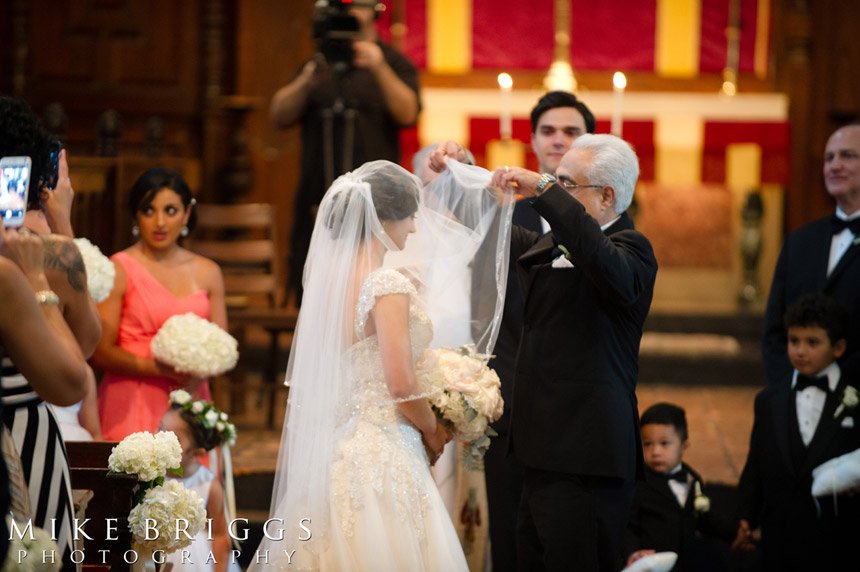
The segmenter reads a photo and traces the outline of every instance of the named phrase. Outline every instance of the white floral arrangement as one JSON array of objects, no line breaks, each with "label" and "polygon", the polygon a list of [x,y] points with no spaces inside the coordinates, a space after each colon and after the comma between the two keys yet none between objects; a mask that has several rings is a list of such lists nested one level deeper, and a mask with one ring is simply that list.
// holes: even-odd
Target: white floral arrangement
[{"label": "white floral arrangement", "polygon": [[73,241],[80,251],[87,275],[87,285],[90,297],[98,304],[107,298],[113,288],[116,273],[114,264],[104,255],[98,247],[85,238],[75,238]]},{"label": "white floral arrangement", "polygon": [[711,507],[710,499],[703,492],[701,484],[699,480],[694,480],[694,512],[698,515],[703,515],[709,511]]},{"label": "white floral arrangement", "polygon": [[170,392],[169,399],[170,405],[175,405],[195,416],[196,420],[206,429],[215,429],[221,438],[221,443],[231,446],[235,445],[237,433],[235,425],[229,421],[228,415],[224,412],[217,409],[212,403],[202,400],[194,400],[188,392],[180,389]]},{"label": "white floral arrangement", "polygon": [[486,365],[490,356],[478,353],[472,344],[456,348],[436,348],[425,351],[416,365],[418,377],[433,409],[465,446],[464,467],[470,470],[481,469],[483,457],[490,445],[490,437],[497,434],[489,425],[501,416],[504,404],[501,395],[501,385],[498,375]]},{"label": "white floral arrangement", "polygon": [[[144,549],[149,553],[159,550],[169,553],[190,545],[194,536],[202,529],[206,520],[206,510],[202,499],[196,492],[185,488],[179,480],[169,480],[163,484],[147,490],[145,496],[130,512],[128,520],[135,546]],[[187,534],[181,532],[177,535],[177,524],[183,525]]]},{"label": "white floral arrangement", "polygon": [[178,472],[181,464],[182,451],[178,439],[174,433],[167,431],[158,432],[154,435],[149,432],[145,431],[131,434],[123,439],[112,451],[108,461],[108,467],[112,471],[136,475],[141,482],[160,484],[168,470]]},{"label": "white floral arrangement", "polygon": [[[6,515],[7,528],[10,532],[10,541],[6,558],[0,572],[52,572],[61,569],[62,561],[60,552],[56,543],[51,537],[47,530],[34,526],[25,529],[26,525],[20,524],[16,527],[24,533],[20,536],[11,532],[12,516]],[[50,558],[43,558],[43,554],[50,554],[54,553],[53,563]]]},{"label": "white floral arrangement", "polygon": [[844,390],[842,400],[834,414],[834,418],[837,418],[841,415],[843,411],[852,410],[860,403],[860,395],[858,395],[858,389],[851,385],[847,385]]},{"label": "white floral arrangement", "polygon": [[153,338],[150,347],[154,358],[173,367],[178,372],[201,378],[219,375],[234,368],[238,360],[237,340],[215,324],[192,313],[172,316],[164,323]]}]

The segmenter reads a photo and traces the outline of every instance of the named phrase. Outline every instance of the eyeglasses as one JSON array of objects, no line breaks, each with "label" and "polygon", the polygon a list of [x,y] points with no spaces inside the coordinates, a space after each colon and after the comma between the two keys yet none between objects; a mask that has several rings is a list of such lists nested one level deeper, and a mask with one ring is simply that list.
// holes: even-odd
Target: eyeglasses
[{"label": "eyeglasses", "polygon": [[588,188],[602,188],[606,185],[586,185],[578,184],[570,180],[566,179],[560,179],[558,182],[564,189],[576,195],[581,189]]}]

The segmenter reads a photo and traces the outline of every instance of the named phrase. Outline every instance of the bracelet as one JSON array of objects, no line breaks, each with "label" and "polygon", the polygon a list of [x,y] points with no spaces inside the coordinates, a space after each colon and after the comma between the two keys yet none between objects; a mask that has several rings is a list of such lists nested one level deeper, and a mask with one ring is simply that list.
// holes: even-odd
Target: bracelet
[{"label": "bracelet", "polygon": [[41,305],[52,305],[57,306],[60,302],[59,296],[55,292],[51,290],[41,290],[37,292],[36,291],[35,295],[37,302]]}]

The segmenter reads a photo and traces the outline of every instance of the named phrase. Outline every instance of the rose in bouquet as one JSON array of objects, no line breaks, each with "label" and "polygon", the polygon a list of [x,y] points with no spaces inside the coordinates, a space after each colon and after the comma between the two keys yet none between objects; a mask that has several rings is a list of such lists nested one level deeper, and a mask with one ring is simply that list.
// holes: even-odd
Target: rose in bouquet
[{"label": "rose in bouquet", "polygon": [[98,247],[94,245],[86,238],[75,238],[74,242],[80,251],[87,275],[87,285],[90,297],[98,304],[107,298],[113,287],[115,276],[115,268],[113,263],[106,257],[102,253]]},{"label": "rose in bouquet", "polygon": [[136,548],[145,550],[149,554],[159,550],[169,553],[190,545],[194,536],[205,526],[206,512],[202,498],[196,492],[186,489],[178,480],[169,480],[163,484],[148,490],[142,500],[131,511],[128,519],[134,542]]},{"label": "rose in bouquet", "polygon": [[108,461],[108,466],[111,471],[137,475],[139,481],[153,485],[161,484],[167,471],[179,472],[182,453],[180,444],[177,437],[171,432],[163,431],[154,435],[146,431],[131,434],[122,440],[112,451]]},{"label": "rose in bouquet", "polygon": [[173,367],[176,371],[201,378],[219,375],[234,368],[238,360],[237,340],[218,326],[192,313],[188,313],[170,317],[162,326],[153,338],[150,347],[154,358]]},{"label": "rose in bouquet", "polygon": [[417,374],[434,412],[442,419],[458,439],[465,444],[465,468],[478,470],[482,465],[483,457],[489,447],[490,437],[497,435],[489,425],[502,415],[503,405],[500,389],[501,383],[496,373],[486,365],[490,356],[478,353],[473,345],[456,348],[437,348],[426,350],[416,365]]}]

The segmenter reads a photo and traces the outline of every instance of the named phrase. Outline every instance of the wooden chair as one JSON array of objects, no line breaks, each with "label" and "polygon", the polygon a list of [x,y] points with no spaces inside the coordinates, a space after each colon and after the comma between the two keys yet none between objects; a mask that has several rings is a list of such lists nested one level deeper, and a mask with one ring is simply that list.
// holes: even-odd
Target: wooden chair
[{"label": "wooden chair", "polygon": [[[82,567],[83,571],[110,570],[130,570],[130,565],[124,562],[124,553],[131,548],[131,533],[128,527],[128,516],[133,506],[133,494],[138,483],[136,476],[108,473],[108,459],[112,449],[118,443],[108,442],[69,442],[65,443],[70,467],[71,486],[79,509],[89,521],[81,528],[92,540],[83,537],[84,560]],[[108,540],[108,519],[116,519],[110,523],[113,540]],[[107,554],[106,563],[102,561],[103,554]],[[100,554],[100,550],[110,551]]]},{"label": "wooden chair", "polygon": [[[284,262],[280,253],[274,207],[269,204],[245,204],[230,205],[199,204],[197,226],[193,239],[187,243],[190,249],[217,262],[221,267],[224,274],[229,326],[240,341],[240,353],[246,327],[260,327],[269,334],[269,347],[262,374],[270,396],[267,415],[267,427],[273,427],[275,401],[280,381],[278,367],[279,340],[281,334],[295,330],[298,310],[286,307]],[[242,381],[241,370],[231,377],[231,404],[237,413],[244,407],[244,393],[235,380]]]}]

